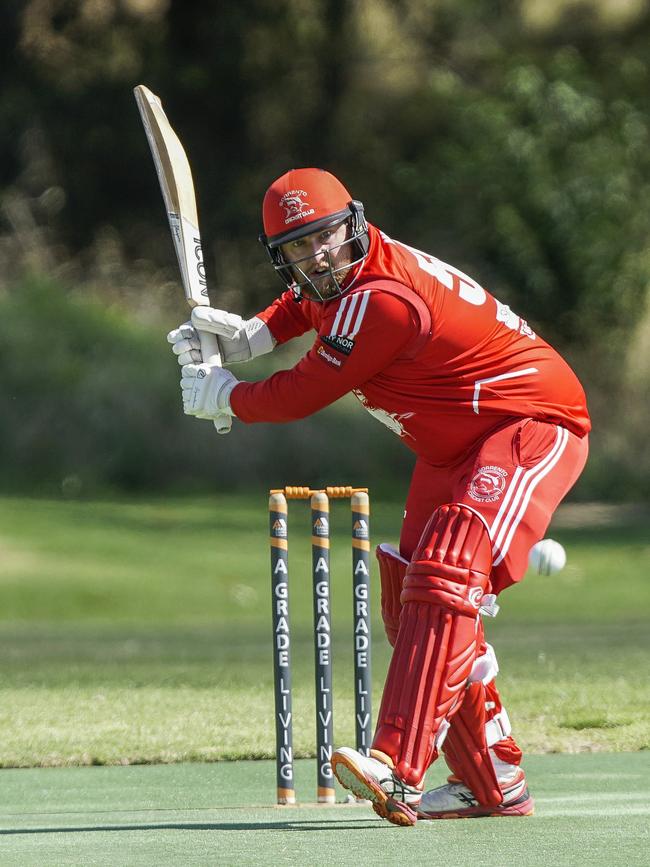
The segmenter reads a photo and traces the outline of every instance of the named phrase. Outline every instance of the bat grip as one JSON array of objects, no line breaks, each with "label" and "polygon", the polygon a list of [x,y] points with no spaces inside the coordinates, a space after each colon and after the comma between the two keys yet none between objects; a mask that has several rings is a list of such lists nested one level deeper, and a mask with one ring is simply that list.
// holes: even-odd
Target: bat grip
[{"label": "bat grip", "polygon": [[[221,356],[216,335],[208,332],[198,331],[203,362],[212,364],[222,366]],[[214,420],[214,426],[219,434],[226,434],[231,430],[232,420],[229,415],[223,414],[218,416]]]}]

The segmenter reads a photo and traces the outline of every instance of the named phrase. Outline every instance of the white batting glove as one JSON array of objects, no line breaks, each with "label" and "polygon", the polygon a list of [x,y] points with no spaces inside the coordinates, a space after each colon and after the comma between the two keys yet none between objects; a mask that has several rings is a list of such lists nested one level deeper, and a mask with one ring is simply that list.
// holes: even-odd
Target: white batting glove
[{"label": "white batting glove", "polygon": [[206,364],[189,364],[182,367],[181,387],[184,413],[202,419],[214,419],[221,415],[234,415],[230,405],[230,394],[239,381],[229,370],[216,365]]},{"label": "white batting glove", "polygon": [[238,315],[225,311],[203,306],[193,308],[191,322],[195,329],[216,334],[222,350],[223,362],[228,363],[245,362],[273,350],[275,341],[266,323],[257,317],[245,320]]},{"label": "white batting glove", "polygon": [[275,341],[266,324],[256,316],[246,321],[236,314],[204,306],[193,308],[191,321],[170,332],[167,336],[174,352],[178,357],[179,364],[201,363],[200,347],[197,331],[206,331],[217,335],[223,362],[228,363],[244,362],[271,351],[275,345]]},{"label": "white batting glove", "polygon": [[167,340],[172,346],[172,350],[177,357],[178,363],[182,366],[188,364],[198,364],[202,363],[202,357],[199,336],[189,320],[167,334]]}]

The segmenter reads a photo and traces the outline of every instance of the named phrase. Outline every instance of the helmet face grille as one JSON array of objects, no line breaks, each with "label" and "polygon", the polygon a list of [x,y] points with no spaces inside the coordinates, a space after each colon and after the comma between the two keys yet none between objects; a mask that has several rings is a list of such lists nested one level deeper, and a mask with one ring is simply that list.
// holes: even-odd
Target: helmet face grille
[{"label": "helmet face grille", "polygon": [[[349,236],[340,245],[327,251],[328,271],[324,276],[329,276],[329,288],[325,297],[319,289],[300,266],[314,257],[310,254],[299,260],[290,262],[286,260],[279,245],[301,237],[329,226],[341,225],[340,214],[337,223],[317,221],[320,225],[315,228],[311,225],[305,226],[300,230],[271,240],[262,235],[260,239],[266,248],[275,269],[287,288],[291,289],[297,300],[305,299],[322,303],[339,297],[350,289],[360,274],[369,249],[368,227],[364,215],[363,205],[356,201],[351,201],[347,210],[349,215],[346,220],[349,227]],[[332,261],[331,254],[349,245],[351,250],[351,260],[342,266],[335,268]]]},{"label": "helmet face grille", "polygon": [[[292,290],[299,301],[302,297],[322,303],[339,296],[349,289],[360,273],[369,248],[369,237],[362,204],[353,200],[344,185],[332,173],[316,168],[291,169],[271,184],[264,197],[263,210],[264,234],[259,237],[283,283]],[[311,256],[297,262],[288,260],[281,250],[282,245],[329,228],[333,229],[345,222],[348,227],[347,237],[344,242],[329,251],[326,260],[327,270],[321,272],[317,278],[307,276],[312,268],[304,266]],[[332,255],[349,245],[349,261],[342,265],[334,267]],[[322,284],[320,292],[316,283]]]}]

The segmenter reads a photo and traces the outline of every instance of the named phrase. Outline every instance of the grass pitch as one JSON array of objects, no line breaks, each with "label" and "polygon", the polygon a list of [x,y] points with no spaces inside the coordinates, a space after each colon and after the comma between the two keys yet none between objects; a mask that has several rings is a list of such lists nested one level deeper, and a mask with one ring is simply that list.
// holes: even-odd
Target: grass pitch
[{"label": "grass pitch", "polygon": [[[4,865],[156,865],[266,865],[270,864],[311,865],[407,864],[464,867],[469,864],[509,865],[515,861],[523,867],[639,867],[648,863],[647,853],[650,842],[650,754],[603,754],[529,757],[526,767],[536,803],[536,816],[522,819],[500,818],[465,821],[422,821],[414,828],[398,828],[378,819],[369,807],[357,805],[274,807],[274,767],[269,761],[161,766],[14,770],[3,771],[0,793],[0,862]],[[311,798],[315,774],[312,760],[297,765],[298,793]],[[440,783],[442,769],[435,764],[428,776],[430,786]]]},{"label": "grass pitch", "polygon": [[[270,757],[274,754],[272,665],[266,497],[258,499],[229,497],[191,501],[58,502],[7,498],[0,501],[0,767],[146,763]],[[518,738],[527,752],[650,749],[650,686],[648,678],[650,591],[650,532],[647,512],[611,511],[603,517],[567,508],[550,533],[567,546],[568,568],[550,579],[533,575],[501,596],[502,612],[485,626],[501,662],[500,687]],[[290,570],[294,673],[294,740],[298,756],[314,755],[313,665],[308,510],[306,504],[291,504]],[[349,511],[343,503],[334,503],[332,547],[335,739],[340,744],[353,741]],[[373,571],[374,707],[376,712],[389,655],[379,616],[377,571]],[[395,541],[401,513],[399,504],[373,503],[372,539]]]},{"label": "grass pitch", "polygon": [[[353,806],[279,808],[275,805],[270,597],[265,499],[223,498],[208,500],[86,503],[0,498],[0,848],[1,865],[228,864],[438,864],[453,867],[475,863],[607,867],[648,864],[650,798],[650,687],[648,682],[650,537],[648,512],[610,510],[604,516],[566,508],[550,533],[568,548],[569,566],[552,579],[529,575],[521,586],[502,594],[499,618],[485,624],[501,664],[500,685],[518,738],[527,753],[526,766],[537,807],[535,818],[422,823],[404,830],[378,820],[368,808]],[[291,504],[290,564],[294,673],[294,734],[297,755],[313,756],[314,730],[308,518],[305,504]],[[334,504],[332,546],[335,738],[339,744],[353,742],[349,515],[343,504]],[[381,626],[376,571],[373,599],[375,713],[389,656]],[[400,505],[373,503],[373,540],[396,541]],[[296,762],[297,794],[304,803],[313,800],[316,773],[311,759]],[[438,762],[428,774],[428,786],[442,783],[445,768]]]}]

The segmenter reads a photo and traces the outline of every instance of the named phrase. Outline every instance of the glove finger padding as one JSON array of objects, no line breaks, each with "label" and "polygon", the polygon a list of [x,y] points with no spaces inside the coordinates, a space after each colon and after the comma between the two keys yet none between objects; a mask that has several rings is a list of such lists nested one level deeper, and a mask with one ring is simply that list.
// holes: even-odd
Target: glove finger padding
[{"label": "glove finger padding", "polygon": [[215,419],[224,414],[233,415],[230,405],[230,395],[234,387],[238,384],[238,380],[229,370],[213,364],[201,364],[183,366],[180,384],[183,398],[183,406],[185,414],[205,418]]},{"label": "glove finger padding", "polygon": [[177,357],[178,363],[182,366],[189,364],[200,364],[203,360],[201,352],[199,335],[189,322],[187,322],[168,333],[167,340],[172,346],[172,350]]},{"label": "glove finger padding", "polygon": [[246,323],[239,315],[216,309],[202,306],[192,309],[192,323],[199,332],[214,334],[219,344],[222,361],[226,363],[233,363],[249,361],[254,356],[245,327]]},{"label": "glove finger padding", "polygon": [[245,320],[237,314],[208,307],[196,307],[192,312],[192,325],[200,331],[216,334],[221,350],[222,360],[226,363],[238,363],[248,361],[273,350],[275,341],[266,323],[258,317]]},{"label": "glove finger padding", "polygon": [[174,344],[179,341],[187,339],[189,340],[194,339],[198,340],[196,330],[189,321],[182,324],[168,333],[167,336],[167,340],[170,344]]},{"label": "glove finger padding", "polygon": [[218,335],[230,340],[237,337],[244,324],[244,321],[241,316],[226,311],[204,306],[198,306],[193,309],[192,314],[192,325],[198,330],[210,332]]},{"label": "glove finger padding", "polygon": [[199,341],[197,337],[196,341],[182,340],[172,346],[173,351],[177,357],[178,363],[182,366],[189,364],[200,364],[203,360]]}]

